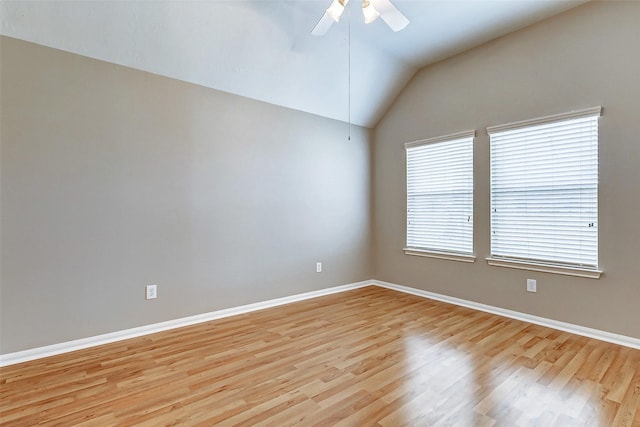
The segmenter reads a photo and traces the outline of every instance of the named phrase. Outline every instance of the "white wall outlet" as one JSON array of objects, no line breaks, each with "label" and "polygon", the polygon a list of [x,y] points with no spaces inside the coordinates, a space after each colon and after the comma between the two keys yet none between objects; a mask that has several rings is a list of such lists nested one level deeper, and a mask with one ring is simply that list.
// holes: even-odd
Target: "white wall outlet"
[{"label": "white wall outlet", "polygon": [[316,265],[316,272],[318,273],[322,272],[322,264],[321,262],[317,262]]},{"label": "white wall outlet", "polygon": [[157,285],[153,284],[151,285],[147,285],[146,288],[146,299],[148,300],[157,298]]},{"label": "white wall outlet", "polygon": [[537,281],[534,279],[527,279],[527,291],[530,292],[537,292]]}]

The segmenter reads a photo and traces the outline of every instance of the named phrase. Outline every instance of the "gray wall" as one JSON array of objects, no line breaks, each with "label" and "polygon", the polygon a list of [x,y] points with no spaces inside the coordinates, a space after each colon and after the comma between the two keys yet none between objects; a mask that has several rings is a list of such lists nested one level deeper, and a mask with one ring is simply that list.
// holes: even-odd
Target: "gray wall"
[{"label": "gray wall", "polygon": [[[354,127],[351,141],[347,141],[347,124],[278,107],[4,37],[1,41],[1,328],[1,353],[6,353],[323,288],[370,278],[370,131]],[[144,301],[144,285],[158,283],[158,300]],[[324,273],[315,273],[315,261],[323,261]]]},{"label": "gray wall", "polygon": [[[413,79],[377,127],[374,136],[374,278],[514,310],[640,338],[640,103],[640,2],[592,2],[422,70]],[[606,274],[599,280],[586,279],[488,266],[485,259],[490,254],[489,147],[485,127],[600,105],[605,108],[600,123],[600,263]],[[470,129],[478,130],[474,150],[475,212],[475,252],[478,260],[472,264],[404,255],[402,251],[405,241],[405,167],[403,142],[444,135]],[[526,278],[538,279],[538,293],[525,292]]]}]

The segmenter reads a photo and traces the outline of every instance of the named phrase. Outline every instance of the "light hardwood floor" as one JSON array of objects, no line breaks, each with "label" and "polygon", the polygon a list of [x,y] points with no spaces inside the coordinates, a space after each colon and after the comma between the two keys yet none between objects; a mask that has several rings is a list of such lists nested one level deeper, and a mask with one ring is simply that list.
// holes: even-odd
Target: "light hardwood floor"
[{"label": "light hardwood floor", "polygon": [[148,426],[172,425],[373,426],[519,426],[640,426],[640,351],[377,287],[369,287],[341,293],[12,366],[0,369],[2,424],[19,426],[44,425],[125,425]]}]

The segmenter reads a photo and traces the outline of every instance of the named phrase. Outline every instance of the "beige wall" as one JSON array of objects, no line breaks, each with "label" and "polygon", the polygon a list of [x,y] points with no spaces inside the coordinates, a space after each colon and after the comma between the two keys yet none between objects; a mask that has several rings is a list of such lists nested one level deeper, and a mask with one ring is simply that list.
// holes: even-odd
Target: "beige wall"
[{"label": "beige wall", "polygon": [[[370,278],[370,136],[368,131],[354,126],[352,140],[347,142],[347,124],[278,107],[4,37],[1,41],[1,308],[1,353],[6,353],[328,287]],[[144,285],[158,283],[158,300],[144,301]],[[315,261],[324,262],[324,273],[315,273]]]},{"label": "beige wall", "polygon": [[[640,57],[638,53],[640,2],[593,2],[423,70],[413,80],[376,128],[372,152],[369,131],[354,127],[352,140],[347,142],[345,124],[7,38],[0,38],[0,172],[1,176],[0,353],[11,352],[346,283],[373,278],[640,338],[640,141]],[[489,254],[488,126],[599,105],[605,108],[601,119],[600,258],[605,274],[599,281],[488,266],[484,260]],[[403,255],[405,237],[405,187],[404,142],[476,128],[479,132],[475,145],[475,250],[479,260],[471,264]],[[144,301],[144,284],[159,284],[159,299]],[[538,278],[538,294],[525,292],[525,278]],[[324,261],[324,273],[315,273],[315,261]],[[373,212],[369,209],[373,173]]]},{"label": "beige wall", "polygon": [[[592,2],[423,70],[417,74],[379,124],[374,135],[374,276],[378,279],[536,315],[640,338],[640,138],[640,2]],[[605,108],[600,123],[600,263],[606,274],[599,280],[586,279],[488,266],[485,259],[490,253],[489,219],[489,147],[485,127],[600,105]],[[444,135],[470,129],[477,129],[474,152],[475,202],[475,252],[478,260],[472,264],[404,255],[406,206],[404,142]],[[538,293],[525,292],[526,278],[538,279]]]}]

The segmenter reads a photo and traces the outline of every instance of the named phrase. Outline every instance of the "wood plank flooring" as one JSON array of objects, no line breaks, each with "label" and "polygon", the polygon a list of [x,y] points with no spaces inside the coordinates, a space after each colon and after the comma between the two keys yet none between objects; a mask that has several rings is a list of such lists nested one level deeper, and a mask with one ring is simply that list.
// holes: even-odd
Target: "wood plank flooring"
[{"label": "wood plank flooring", "polygon": [[6,426],[112,426],[211,425],[230,426],[492,426],[640,426],[640,351],[377,287],[370,287],[323,297],[12,366],[0,369],[0,421]]}]

